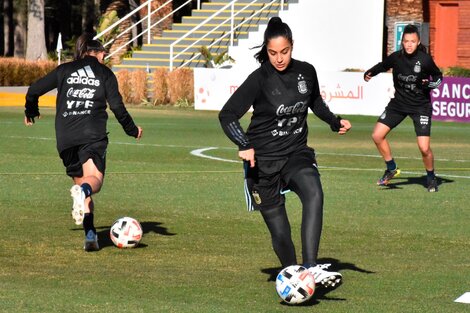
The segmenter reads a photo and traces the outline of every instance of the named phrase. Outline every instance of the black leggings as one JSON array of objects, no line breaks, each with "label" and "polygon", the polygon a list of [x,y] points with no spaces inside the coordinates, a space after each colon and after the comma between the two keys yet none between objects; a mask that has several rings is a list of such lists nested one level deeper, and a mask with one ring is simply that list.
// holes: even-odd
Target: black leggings
[{"label": "black leggings", "polygon": [[[301,230],[302,254],[303,264],[311,266],[316,264],[321,234],[323,217],[323,192],[319,175],[313,168],[303,168],[291,177],[288,187],[299,196],[302,204],[302,221]],[[295,249],[291,235],[291,227],[287,215],[285,205],[261,210],[261,213],[271,235],[273,248],[281,263],[282,267],[297,264]]]}]

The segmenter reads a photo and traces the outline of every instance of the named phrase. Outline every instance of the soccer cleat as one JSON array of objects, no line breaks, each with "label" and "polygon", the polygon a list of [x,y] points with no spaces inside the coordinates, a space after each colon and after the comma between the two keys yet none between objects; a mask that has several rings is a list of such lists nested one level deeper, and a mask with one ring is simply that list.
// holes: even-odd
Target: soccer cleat
[{"label": "soccer cleat", "polygon": [[85,238],[84,246],[84,250],[88,252],[94,251],[98,251],[99,249],[98,241],[98,237],[96,233],[92,230],[89,230],[86,235]]},{"label": "soccer cleat", "polygon": [[427,188],[428,192],[437,192],[438,190],[437,178],[435,177],[431,178],[427,178]]},{"label": "soccer cleat", "polygon": [[384,186],[388,185],[390,180],[394,178],[399,176],[401,172],[399,168],[394,169],[396,170],[385,170],[384,175],[377,181],[377,185]]},{"label": "soccer cleat", "polygon": [[309,268],[310,273],[314,276],[316,286],[322,285],[325,288],[335,288],[339,286],[341,284],[342,280],[342,276],[340,273],[336,272],[331,272],[324,270],[326,269],[332,264],[319,264],[317,265]]},{"label": "soccer cleat", "polygon": [[71,195],[72,199],[73,197],[72,216],[75,221],[75,224],[78,225],[82,224],[83,222],[85,210],[85,195],[82,189],[79,185],[75,185],[70,189]]}]

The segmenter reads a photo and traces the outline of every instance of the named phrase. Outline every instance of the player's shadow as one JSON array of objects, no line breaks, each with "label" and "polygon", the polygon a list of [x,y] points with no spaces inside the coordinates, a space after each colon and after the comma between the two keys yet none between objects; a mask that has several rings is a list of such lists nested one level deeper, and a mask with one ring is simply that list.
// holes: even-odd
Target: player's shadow
[{"label": "player's shadow", "polygon": [[[154,233],[159,235],[168,236],[173,236],[177,234],[169,232],[167,228],[162,226],[162,222],[140,222],[145,238],[145,234]],[[97,228],[97,233],[99,240],[100,249],[111,246],[114,246],[109,234],[111,226],[102,226]],[[141,242],[136,248],[145,248],[149,246]]]},{"label": "player's shadow", "polygon": [[[375,272],[360,268],[355,265],[351,263],[342,262],[336,259],[332,258],[323,258],[318,260],[318,264],[325,264],[327,263],[332,265],[326,270],[333,271],[338,271],[349,270],[358,272],[366,274],[375,274]],[[312,306],[318,304],[319,300],[338,301],[348,301],[344,298],[337,298],[328,296],[326,295],[338,287],[336,288],[330,289],[320,287],[316,287],[314,296],[310,300],[295,306]],[[282,268],[280,267],[273,268],[269,268],[261,269],[261,272],[268,275],[267,282],[275,282],[278,275]],[[287,305],[284,301],[282,304]]]},{"label": "player's shadow", "polygon": [[[385,190],[402,189],[402,186],[411,185],[420,185],[425,189],[427,189],[427,177],[424,175],[420,177],[403,177],[401,176],[397,178],[394,178],[391,183],[390,182],[387,186],[383,186],[381,190]],[[443,184],[452,183],[455,181],[453,180],[441,177],[437,177],[437,183],[438,187]]]}]

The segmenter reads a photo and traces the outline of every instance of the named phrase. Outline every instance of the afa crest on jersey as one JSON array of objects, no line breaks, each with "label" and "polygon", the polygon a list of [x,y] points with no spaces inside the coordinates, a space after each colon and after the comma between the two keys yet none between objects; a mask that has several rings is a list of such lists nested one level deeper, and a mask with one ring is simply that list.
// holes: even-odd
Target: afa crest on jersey
[{"label": "afa crest on jersey", "polygon": [[301,74],[299,74],[298,79],[298,89],[299,93],[304,94],[308,92],[307,84],[304,78]]},{"label": "afa crest on jersey", "polygon": [[421,65],[420,61],[417,61],[414,67],[414,72],[416,73],[420,73],[421,71]]}]

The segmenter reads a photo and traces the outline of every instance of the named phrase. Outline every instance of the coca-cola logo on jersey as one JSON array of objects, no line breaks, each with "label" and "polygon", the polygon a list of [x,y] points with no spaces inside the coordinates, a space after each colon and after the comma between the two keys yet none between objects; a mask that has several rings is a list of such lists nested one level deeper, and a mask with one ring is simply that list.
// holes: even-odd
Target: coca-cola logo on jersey
[{"label": "coca-cola logo on jersey", "polygon": [[75,89],[72,87],[68,89],[67,93],[67,97],[71,97],[83,99],[91,99],[94,97],[96,89],[87,88],[79,89]]},{"label": "coca-cola logo on jersey", "polygon": [[306,102],[301,101],[289,106],[282,104],[279,106],[276,112],[277,116],[288,115],[296,114],[305,112],[308,109],[307,102]]}]

